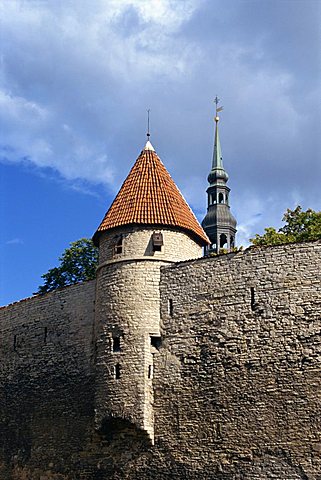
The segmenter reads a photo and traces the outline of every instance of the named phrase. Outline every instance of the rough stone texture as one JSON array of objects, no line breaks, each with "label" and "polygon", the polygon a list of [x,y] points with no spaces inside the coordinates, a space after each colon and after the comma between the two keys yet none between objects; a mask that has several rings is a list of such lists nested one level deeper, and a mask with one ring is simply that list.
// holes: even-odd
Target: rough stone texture
[{"label": "rough stone texture", "polygon": [[[160,262],[128,262],[119,264],[113,264],[100,270],[98,274],[96,299],[96,336],[97,340],[96,393],[96,418],[99,427],[103,419],[112,415],[129,420],[141,428],[147,430],[153,439],[152,379],[148,377],[149,366],[153,364],[153,356],[150,335],[160,336],[159,327],[160,318],[159,311],[159,294]],[[120,337],[121,352],[113,352],[113,337]],[[115,370],[118,363],[120,370],[120,379],[115,378]]]},{"label": "rough stone texture", "polygon": [[[93,327],[94,282],[79,285],[12,305],[1,310],[0,433],[0,480],[103,480],[107,479],[156,480],[182,479],[228,480],[321,480],[321,430],[320,417],[321,395],[321,241],[268,248],[253,248],[245,252],[172,264],[160,261],[124,258],[119,262],[113,260],[99,268],[96,291],[95,331]],[[149,342],[149,333],[156,333],[159,320],[162,345],[153,350]],[[112,337],[116,330],[121,334],[121,352],[112,352]],[[122,366],[120,379],[114,379],[115,358]],[[152,358],[154,366],[153,380],[148,379],[148,368]],[[149,426],[153,426],[155,445],[151,444]],[[47,325],[47,341],[44,345],[44,332]],[[16,334],[16,351],[12,351]]]},{"label": "rough stone texture", "polygon": [[[0,369],[0,480],[12,479],[69,478],[71,464],[79,462],[79,453],[88,440],[92,430],[94,398],[93,381],[92,345],[94,317],[94,294],[95,282],[91,281],[25,300],[0,309]],[[62,476],[45,476],[52,471]]]},{"label": "rough stone texture", "polygon": [[[321,479],[321,422],[320,418],[321,392],[320,360],[321,356],[321,242],[249,250],[244,254],[235,254],[169,266],[161,270],[161,310],[164,347],[155,366],[155,437],[161,436],[162,447],[188,470],[217,471],[217,478],[276,479]],[[173,317],[168,316],[167,301],[173,298]]]}]

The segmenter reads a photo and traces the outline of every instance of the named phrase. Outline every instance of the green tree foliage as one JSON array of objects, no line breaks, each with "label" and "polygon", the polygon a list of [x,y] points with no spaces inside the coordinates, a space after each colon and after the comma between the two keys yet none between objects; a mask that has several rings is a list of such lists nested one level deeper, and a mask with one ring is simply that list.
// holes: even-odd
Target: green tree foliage
[{"label": "green tree foliage", "polygon": [[250,239],[253,245],[276,245],[294,242],[298,242],[321,239],[321,211],[317,212],[311,209],[304,211],[299,205],[293,210],[287,209],[282,219],[285,223],[285,225],[277,231],[272,227],[265,228],[265,232],[262,236],[257,234],[254,238]]},{"label": "green tree foliage", "polygon": [[46,293],[58,288],[95,278],[95,274],[98,263],[98,250],[90,239],[83,238],[71,243],[69,248],[66,249],[59,259],[60,265],[51,269],[41,277],[44,279],[44,285],[39,286],[37,293],[42,294]]}]

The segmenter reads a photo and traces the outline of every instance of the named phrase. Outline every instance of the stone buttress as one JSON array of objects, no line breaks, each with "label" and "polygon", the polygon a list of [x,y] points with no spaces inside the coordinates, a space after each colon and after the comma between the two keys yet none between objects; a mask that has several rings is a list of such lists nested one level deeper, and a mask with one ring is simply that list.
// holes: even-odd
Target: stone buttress
[{"label": "stone buttress", "polygon": [[153,358],[161,345],[160,326],[160,296],[159,287],[161,266],[173,262],[196,258],[202,256],[202,247],[208,244],[207,237],[161,161],[148,141],[129,174],[93,238],[95,243],[99,248],[99,264],[97,275],[95,314],[96,378],[95,421],[98,429],[117,419],[126,421],[145,431],[153,443],[154,437],[153,390]]}]

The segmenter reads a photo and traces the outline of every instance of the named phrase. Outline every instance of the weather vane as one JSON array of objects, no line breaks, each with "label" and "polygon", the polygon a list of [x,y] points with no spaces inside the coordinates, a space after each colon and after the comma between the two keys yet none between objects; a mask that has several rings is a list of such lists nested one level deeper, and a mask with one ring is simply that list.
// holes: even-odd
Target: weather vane
[{"label": "weather vane", "polygon": [[149,141],[150,133],[150,109],[148,109],[147,112],[147,138]]},{"label": "weather vane", "polygon": [[220,101],[220,99],[216,96],[214,100],[214,102],[216,105],[216,110],[215,121],[217,122],[219,121],[218,112],[222,111],[223,110],[223,106],[219,107],[218,106],[218,105]]}]

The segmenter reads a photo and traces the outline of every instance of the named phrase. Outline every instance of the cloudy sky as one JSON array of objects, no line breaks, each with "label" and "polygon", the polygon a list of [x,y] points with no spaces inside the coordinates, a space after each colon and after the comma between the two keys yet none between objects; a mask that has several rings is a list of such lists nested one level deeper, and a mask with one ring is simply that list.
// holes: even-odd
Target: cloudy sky
[{"label": "cloudy sky", "polygon": [[57,264],[57,258],[71,241],[93,234],[118,189],[146,140],[146,109],[151,108],[151,140],[156,150],[200,220],[205,215],[207,178],[210,168],[213,143],[214,97],[218,95],[224,107],[221,117],[220,130],[224,165],[230,176],[231,208],[238,221],[238,244],[248,245],[248,239],[268,226],[280,227],[284,211],[299,204],[304,208],[321,209],[320,81],[321,49],[321,0],[0,0],[0,143],[1,229],[0,242],[1,268],[0,303],[4,304],[31,295],[41,282],[41,275]]}]

